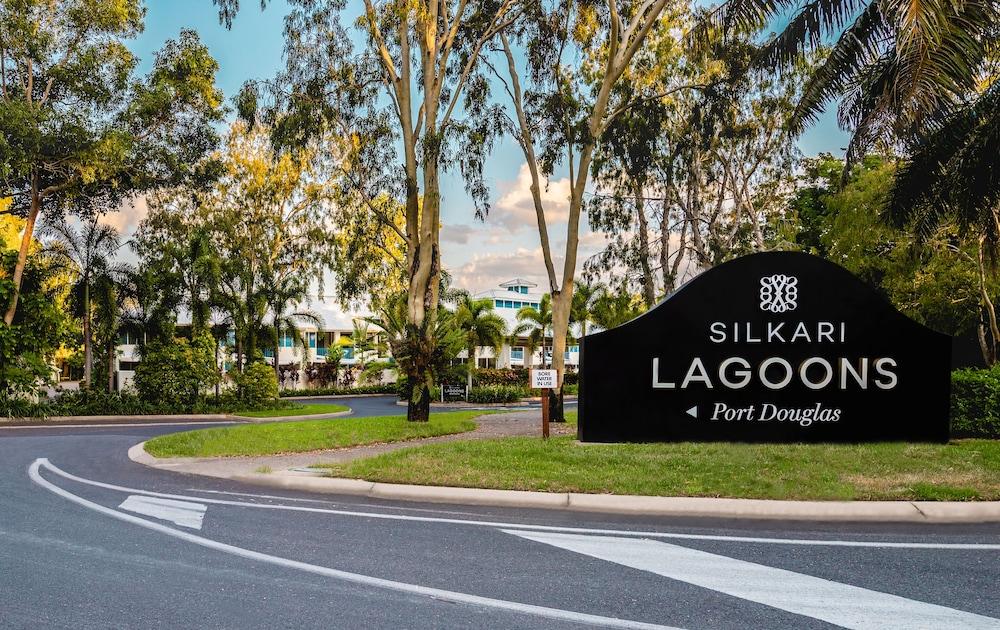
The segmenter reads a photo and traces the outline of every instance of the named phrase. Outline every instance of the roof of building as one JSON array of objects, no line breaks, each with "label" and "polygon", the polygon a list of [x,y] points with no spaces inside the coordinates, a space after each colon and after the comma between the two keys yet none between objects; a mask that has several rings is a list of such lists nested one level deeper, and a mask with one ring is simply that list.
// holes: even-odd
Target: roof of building
[{"label": "roof of building", "polygon": [[516,287],[524,286],[525,287],[538,287],[537,283],[518,277],[511,280],[501,283],[499,286],[503,288]]}]

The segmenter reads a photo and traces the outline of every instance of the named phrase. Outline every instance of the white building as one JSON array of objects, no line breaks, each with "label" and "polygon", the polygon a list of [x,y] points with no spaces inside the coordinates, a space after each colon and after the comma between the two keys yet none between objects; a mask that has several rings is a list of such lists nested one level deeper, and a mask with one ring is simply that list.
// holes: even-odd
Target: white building
[{"label": "white building", "polygon": [[[508,332],[512,333],[521,323],[517,318],[518,311],[524,307],[539,308],[543,293],[537,290],[537,284],[522,278],[515,278],[501,284],[496,288],[475,293],[473,297],[480,299],[492,299],[496,311],[507,323]],[[496,357],[492,348],[478,348],[476,355],[477,367],[524,367],[529,366],[540,367],[543,363],[547,365],[551,363],[552,330],[546,330],[545,356],[543,361],[542,348],[538,348],[530,358],[526,356],[525,336],[521,336],[518,342],[505,344]],[[569,344],[564,355],[567,368],[574,369],[579,365],[579,345]],[[464,351],[460,356],[465,357]]]},{"label": "white building", "polygon": [[[278,355],[279,366],[288,366],[286,379],[281,384],[283,388],[303,388],[317,385],[309,382],[309,366],[325,362],[330,349],[339,345],[342,351],[341,367],[356,366],[363,358],[365,362],[392,360],[387,356],[380,356],[377,350],[368,350],[363,357],[359,357],[352,337],[356,322],[360,324],[370,313],[364,310],[346,311],[329,302],[317,302],[308,306],[325,323],[322,327],[307,323],[300,324],[299,329],[305,341],[304,347],[296,342],[291,334],[286,334],[279,340]],[[543,293],[537,291],[537,284],[521,278],[514,278],[494,288],[473,294],[476,299],[492,299],[496,313],[504,319],[511,334],[520,323],[517,318],[518,311],[524,307],[539,308]],[[497,354],[492,348],[477,348],[475,359],[477,367],[538,367],[551,364],[551,330],[546,330],[545,357],[541,347],[537,348],[531,357],[526,356],[525,335],[511,343],[505,343]],[[138,349],[139,340],[133,333],[123,332],[120,336],[116,364],[118,389],[127,388],[134,378],[136,367],[140,360]],[[578,344],[569,344],[564,355],[567,368],[572,370],[578,368],[580,356]],[[267,363],[274,364],[274,349],[266,346],[260,348]],[[370,332],[373,347],[379,347],[379,330],[372,325]],[[229,356],[224,358],[222,367],[225,372],[231,369],[235,357]],[[382,382],[391,382],[396,375],[387,369],[382,376]],[[236,343],[232,333],[227,346],[231,347]],[[463,350],[458,357],[464,361],[467,353]],[[293,376],[291,372],[297,368],[299,373]]]}]

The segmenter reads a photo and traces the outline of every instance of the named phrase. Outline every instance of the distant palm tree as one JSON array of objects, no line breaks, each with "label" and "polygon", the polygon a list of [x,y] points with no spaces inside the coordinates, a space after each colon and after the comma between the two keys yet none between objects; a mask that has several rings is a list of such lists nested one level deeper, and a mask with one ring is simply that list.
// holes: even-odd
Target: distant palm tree
[{"label": "distant palm tree", "polygon": [[466,292],[458,300],[454,316],[456,326],[462,331],[468,358],[467,385],[471,391],[474,371],[476,367],[476,352],[478,347],[492,347],[496,355],[506,339],[507,331],[507,325],[505,320],[494,311],[494,303],[492,299],[474,299]]},{"label": "distant palm tree", "polygon": [[[512,333],[515,338],[525,337],[528,341],[524,345],[527,351],[528,347],[532,346],[532,355],[535,348],[542,347],[542,361],[544,367],[546,354],[546,341],[549,337],[548,331],[552,328],[553,315],[551,307],[551,297],[548,293],[541,297],[538,308],[530,306],[525,306],[518,310],[516,317],[519,323]],[[532,362],[530,354],[526,362],[526,367],[530,367]]]},{"label": "distant palm tree", "polygon": [[291,337],[294,346],[305,350],[308,344],[298,325],[304,323],[315,325],[318,329],[324,325],[322,319],[313,311],[296,308],[307,299],[308,285],[299,278],[290,276],[275,279],[264,288],[263,292],[272,321],[271,326],[273,337],[274,371],[280,382],[280,369],[279,356],[282,337]]},{"label": "distant palm tree", "polygon": [[574,293],[571,308],[571,323],[579,324],[580,336],[585,336],[587,332],[587,326],[589,322],[593,322],[593,310],[596,302],[606,291],[605,285],[600,283],[574,281]]},{"label": "distant palm tree", "polygon": [[64,217],[60,217],[44,226],[42,233],[52,238],[51,248],[53,252],[73,269],[77,276],[72,292],[76,298],[77,312],[82,321],[84,344],[84,382],[87,387],[91,386],[93,367],[93,312],[91,298],[95,278],[109,270],[111,266],[111,259],[120,246],[119,234],[112,226],[100,224],[96,216],[88,220],[82,222],[79,229],[71,225]]}]

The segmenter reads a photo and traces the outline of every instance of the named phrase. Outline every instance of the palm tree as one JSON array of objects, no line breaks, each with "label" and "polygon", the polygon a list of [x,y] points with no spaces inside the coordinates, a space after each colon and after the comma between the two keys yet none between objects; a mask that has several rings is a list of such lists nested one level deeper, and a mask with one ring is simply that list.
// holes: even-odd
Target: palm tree
[{"label": "palm tree", "polygon": [[[414,369],[413,360],[428,356],[421,348],[413,349],[413,343],[421,343],[422,336],[414,335],[407,318],[407,303],[406,294],[399,294],[386,300],[376,316],[363,318],[365,322],[369,323],[384,331],[394,359],[406,375],[411,391],[407,414],[407,421],[427,422],[431,382],[414,382],[413,375],[421,371]],[[434,346],[426,366],[428,376],[433,379],[443,372],[462,349],[465,341],[461,331],[455,324],[453,314],[440,304],[434,322]]]},{"label": "palm tree", "polygon": [[62,216],[47,224],[43,229],[43,234],[53,238],[52,251],[73,269],[78,276],[73,288],[78,307],[77,311],[82,321],[84,344],[84,381],[87,388],[91,385],[93,366],[93,311],[91,301],[91,294],[96,277],[108,270],[111,265],[110,260],[120,246],[119,234],[112,226],[100,224],[97,215],[81,223],[80,230],[74,227]]},{"label": "palm tree", "polygon": [[584,282],[574,281],[575,286],[571,309],[570,322],[579,324],[580,336],[586,336],[588,322],[593,322],[593,311],[596,301],[605,293],[606,288],[602,283]]},{"label": "palm tree", "polygon": [[280,368],[279,357],[281,340],[285,336],[291,336],[294,346],[306,350],[307,342],[298,325],[302,323],[312,324],[321,328],[324,321],[315,313],[309,310],[291,309],[307,299],[308,284],[298,277],[287,276],[274,279],[264,287],[263,293],[267,308],[271,315],[271,331],[273,335],[274,371],[280,382]]},{"label": "palm tree", "polygon": [[[538,308],[527,306],[521,308],[516,315],[518,321],[520,322],[513,332],[515,338],[525,337],[528,342],[524,344],[526,351],[531,345],[533,355],[534,349],[541,347],[543,365],[545,365],[545,357],[546,341],[549,337],[548,332],[552,328],[553,315],[551,307],[551,294],[544,294],[541,299]],[[526,365],[531,366],[530,354]]]},{"label": "palm tree", "polygon": [[507,325],[505,320],[494,311],[494,303],[492,299],[475,299],[465,292],[459,299],[457,308],[454,315],[456,326],[461,330],[464,337],[468,359],[467,386],[471,391],[473,378],[473,373],[476,368],[476,352],[478,347],[492,347],[497,354],[506,339],[507,331]]},{"label": "palm tree", "polygon": [[[764,71],[785,70],[798,62],[802,53],[836,39],[825,60],[807,81],[793,119],[793,129],[798,131],[817,118],[831,100],[842,99],[838,114],[842,126],[853,130],[847,153],[848,168],[877,141],[910,140],[939,125],[940,116],[967,102],[985,80],[992,83],[990,60],[1000,22],[1000,15],[993,0],[969,0],[958,2],[875,0],[729,0],[713,11],[699,30],[703,44],[709,41],[715,26],[730,36],[757,32],[795,12],[785,28],[766,43],[756,55],[755,67]],[[987,143],[980,150],[996,150]]]}]

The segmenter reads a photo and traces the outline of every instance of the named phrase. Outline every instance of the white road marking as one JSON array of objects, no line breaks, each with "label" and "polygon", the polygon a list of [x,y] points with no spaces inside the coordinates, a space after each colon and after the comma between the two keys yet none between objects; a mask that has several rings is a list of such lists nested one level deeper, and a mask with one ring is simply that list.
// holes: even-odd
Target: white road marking
[{"label": "white road marking", "polygon": [[988,543],[949,543],[800,539],[696,534],[672,532],[640,531],[537,525],[532,524],[380,513],[333,509],[245,502],[156,492],[120,486],[83,478],[64,471],[45,460],[47,469],[69,480],[88,485],[131,494],[139,494],[228,506],[315,513],[375,519],[440,523],[507,529],[517,529],[571,533],[705,541],[813,546],[905,549],[1000,551],[1000,544]]},{"label": "white road marking", "polygon": [[72,502],[102,514],[198,545],[244,558],[367,586],[383,588],[445,601],[502,610],[514,613],[531,615],[563,621],[593,625],[606,628],[620,628],[646,630],[680,630],[668,626],[577,612],[485,597],[369,576],[302,562],[251,550],[220,542],[121,512],[78,496],[44,479],[39,472],[41,467],[57,472],[46,458],[38,458],[29,466],[28,473],[33,482],[54,493]]},{"label": "white road marking", "polygon": [[649,572],[836,625],[857,630],[903,630],[941,628],[975,630],[998,629],[1000,620],[976,614],[776,568],[659,541],[614,537],[588,536],[504,530],[509,534],[633,568]]},{"label": "white road marking", "polygon": [[119,505],[120,509],[172,522],[183,527],[200,530],[207,507],[203,504],[164,498],[139,495],[131,495]]}]

